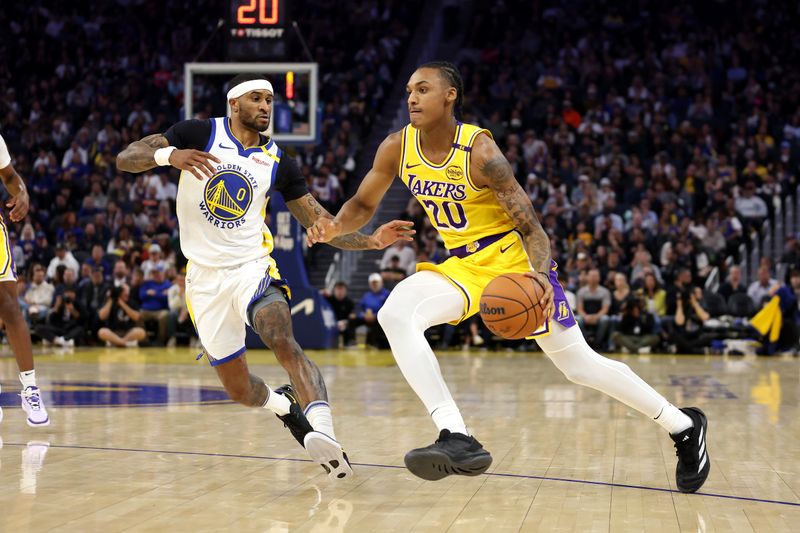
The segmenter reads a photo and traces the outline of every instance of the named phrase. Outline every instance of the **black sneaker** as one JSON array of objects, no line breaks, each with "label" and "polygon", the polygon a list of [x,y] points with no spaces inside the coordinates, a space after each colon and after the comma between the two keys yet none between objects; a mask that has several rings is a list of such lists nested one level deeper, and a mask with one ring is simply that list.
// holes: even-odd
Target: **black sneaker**
[{"label": "black sneaker", "polygon": [[485,472],[492,463],[492,457],[474,437],[458,433],[452,433],[444,428],[435,443],[429,446],[412,450],[406,454],[404,460],[407,467],[414,475],[427,480],[438,480],[452,474],[470,476],[476,476]]},{"label": "black sneaker", "polygon": [[676,470],[676,485],[681,492],[688,493],[696,492],[703,484],[707,478],[710,470],[710,461],[706,445],[707,429],[707,419],[701,409],[693,407],[679,409],[692,419],[694,426],[676,435],[670,435],[674,442],[678,459]]},{"label": "black sneaker", "polygon": [[305,437],[309,432],[314,430],[306,418],[300,405],[297,399],[295,390],[289,383],[273,390],[272,392],[285,396],[291,402],[290,411],[287,415],[280,416],[276,415],[290,431],[294,438],[303,446]]}]

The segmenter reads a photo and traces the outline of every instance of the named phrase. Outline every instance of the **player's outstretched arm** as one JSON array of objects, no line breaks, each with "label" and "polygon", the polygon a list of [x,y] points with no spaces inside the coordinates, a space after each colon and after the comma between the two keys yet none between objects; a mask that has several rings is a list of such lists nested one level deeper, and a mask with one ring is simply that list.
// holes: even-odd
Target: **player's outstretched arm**
[{"label": "player's outstretched arm", "polygon": [[355,195],[346,202],[333,220],[321,217],[308,230],[308,241],[310,245],[320,242],[331,242],[336,237],[357,231],[370,221],[383,197],[397,174],[399,165],[402,136],[402,132],[397,132],[388,136],[381,144],[376,153],[372,168],[363,179]]},{"label": "player's outstretched arm", "polygon": [[[330,239],[329,244],[340,249],[353,250],[382,249],[399,240],[412,241],[415,232],[411,227],[413,223],[405,221],[395,220],[381,226],[370,236],[356,231]],[[332,220],[333,216],[309,193],[299,198],[288,202],[287,207],[294,217],[306,228],[313,226],[320,219]]]},{"label": "player's outstretched arm", "polygon": [[185,170],[192,173],[196,178],[200,180],[213,175],[216,171],[211,161],[218,163],[221,161],[215,156],[203,151],[192,149],[179,149],[170,146],[166,137],[162,133],[149,135],[138,141],[131,142],[123,151],[118,154],[116,162],[118,169],[133,173],[139,173],[160,166],[170,165],[181,170]]},{"label": "player's outstretched arm", "polygon": [[477,186],[487,186],[492,190],[498,202],[511,219],[523,237],[526,251],[538,276],[535,277],[545,290],[545,297],[548,301],[544,308],[550,307],[548,317],[553,313],[552,299],[553,295],[549,279],[551,256],[551,248],[549,238],[539,222],[531,201],[516,179],[511,166],[494,141],[488,135],[479,135],[475,141],[471,155],[471,168],[478,169],[474,176]]}]

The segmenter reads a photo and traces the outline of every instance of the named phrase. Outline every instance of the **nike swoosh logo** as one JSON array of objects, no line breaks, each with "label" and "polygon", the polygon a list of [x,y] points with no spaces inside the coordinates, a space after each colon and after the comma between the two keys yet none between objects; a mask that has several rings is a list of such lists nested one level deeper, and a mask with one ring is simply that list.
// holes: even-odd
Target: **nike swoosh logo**
[{"label": "nike swoosh logo", "polygon": [[418,164],[410,165],[407,163],[406,164],[406,169],[410,169],[416,167],[416,166],[420,166],[422,164]]},{"label": "nike swoosh logo", "polygon": [[221,148],[226,149],[230,149],[232,150],[236,148],[232,146],[225,146],[221,143],[220,143],[217,145]]},{"label": "nike swoosh logo", "polygon": [[500,249],[500,253],[505,253],[512,245],[513,247],[513,243],[505,247]]}]

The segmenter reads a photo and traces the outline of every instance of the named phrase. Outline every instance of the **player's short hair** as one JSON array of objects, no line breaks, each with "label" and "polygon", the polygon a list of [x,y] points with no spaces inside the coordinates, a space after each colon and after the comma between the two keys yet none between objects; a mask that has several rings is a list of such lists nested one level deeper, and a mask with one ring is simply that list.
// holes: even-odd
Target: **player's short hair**
[{"label": "player's short hair", "polygon": [[237,75],[228,82],[227,87],[229,89],[244,82],[255,80],[265,80],[267,79],[264,75],[256,73],[242,73]]},{"label": "player's short hair", "polygon": [[432,61],[420,65],[418,69],[426,68],[437,69],[442,77],[450,86],[455,88],[457,92],[457,96],[454,106],[454,113],[456,116],[460,115],[463,100],[464,84],[460,73],[457,67],[452,63],[444,61]]}]

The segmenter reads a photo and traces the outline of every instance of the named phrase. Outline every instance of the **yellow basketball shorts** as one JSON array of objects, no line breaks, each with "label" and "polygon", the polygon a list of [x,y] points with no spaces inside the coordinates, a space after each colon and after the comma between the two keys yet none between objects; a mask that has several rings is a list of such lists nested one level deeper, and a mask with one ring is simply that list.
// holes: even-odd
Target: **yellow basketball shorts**
[{"label": "yellow basketball shorts", "polygon": [[[440,274],[459,290],[464,300],[464,311],[461,317],[450,324],[455,325],[479,312],[479,301],[485,287],[497,276],[509,273],[525,273],[533,270],[523,244],[521,236],[517,231],[512,231],[501,238],[464,256],[452,256],[440,264],[418,263],[416,271],[432,271]],[[556,264],[552,261],[549,276],[554,292],[554,302],[556,309],[555,319],[565,327],[570,327],[575,324],[574,317],[557,278]],[[530,334],[529,338],[546,336],[551,332],[550,323],[552,319],[548,319],[542,327]]]}]

